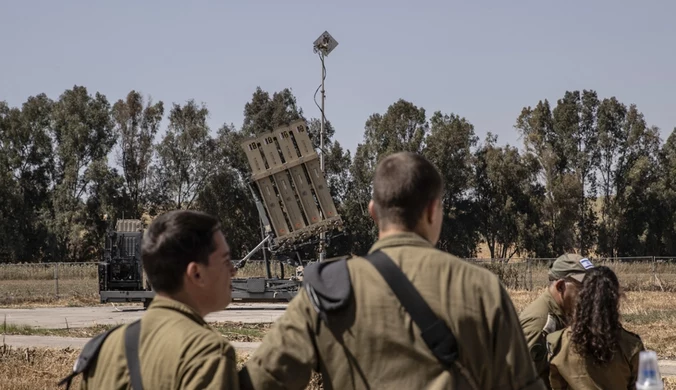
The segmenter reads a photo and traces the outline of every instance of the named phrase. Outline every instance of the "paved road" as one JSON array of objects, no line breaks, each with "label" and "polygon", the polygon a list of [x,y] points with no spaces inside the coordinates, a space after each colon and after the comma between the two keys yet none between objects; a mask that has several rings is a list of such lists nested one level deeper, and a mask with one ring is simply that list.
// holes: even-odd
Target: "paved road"
[{"label": "paved road", "polygon": [[[107,324],[128,323],[141,317],[145,311],[139,306],[111,306],[83,307],[35,308],[19,309],[0,309],[0,325],[6,318],[7,324],[20,325],[26,325],[38,328],[47,328],[51,329],[85,327],[101,324]],[[268,323],[273,322],[281,316],[287,304],[277,304],[237,303],[229,306],[226,310],[211,314],[206,317],[207,321],[227,321],[249,323]]]},{"label": "paved road", "polygon": [[[34,347],[61,348],[82,348],[89,339],[85,338],[60,337],[50,336],[22,336],[6,335],[4,338],[4,343],[11,346],[19,348]],[[662,376],[676,376],[676,361],[672,360],[664,360],[659,362],[660,370]],[[238,351],[247,352],[251,353],[261,344],[257,342],[232,342],[233,347]]]}]

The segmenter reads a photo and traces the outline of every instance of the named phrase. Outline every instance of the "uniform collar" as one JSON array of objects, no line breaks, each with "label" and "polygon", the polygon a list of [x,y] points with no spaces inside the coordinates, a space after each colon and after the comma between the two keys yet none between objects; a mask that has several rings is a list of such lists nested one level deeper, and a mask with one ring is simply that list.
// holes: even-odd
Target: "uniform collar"
[{"label": "uniform collar", "polygon": [[164,296],[155,295],[152,301],[147,310],[149,311],[154,310],[163,309],[172,310],[180,313],[188,317],[201,325],[207,325],[206,321],[193,309],[189,306],[178,301]]},{"label": "uniform collar", "polygon": [[368,252],[369,254],[378,250],[390,247],[405,246],[415,246],[433,248],[434,246],[428,241],[416,233],[412,232],[403,232],[390,235],[375,242]]}]

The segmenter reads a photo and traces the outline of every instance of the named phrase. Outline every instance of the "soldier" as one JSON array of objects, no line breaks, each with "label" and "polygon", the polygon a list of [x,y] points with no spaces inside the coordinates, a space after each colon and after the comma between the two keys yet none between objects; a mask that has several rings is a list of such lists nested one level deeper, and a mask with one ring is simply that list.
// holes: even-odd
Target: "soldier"
[{"label": "soldier", "polygon": [[373,181],[373,197],[368,209],[379,230],[379,239],[371,248],[368,256],[324,262],[305,268],[304,287],[290,303],[282,317],[277,321],[240,372],[240,383],[243,389],[305,389],[313,371],[321,372],[325,388],[346,389],[390,388],[397,389],[447,388],[452,389],[545,389],[531,361],[513,304],[496,276],[488,270],[436,249],[444,216],[442,207],[443,183],[440,174],[432,164],[418,154],[398,153],[384,158],[377,166]]},{"label": "soldier", "polygon": [[142,258],[143,266],[156,295],[140,322],[122,326],[107,334],[98,354],[84,373],[81,389],[129,388],[130,380],[135,390],[142,388],[153,389],[205,388],[239,389],[235,351],[225,338],[205,322],[204,317],[209,313],[225,309],[231,301],[231,279],[235,274],[228,245],[215,218],[199,212],[181,210],[166,213],[156,218],[149,227],[142,241]]},{"label": "soldier", "polygon": [[546,340],[547,335],[565,327],[574,310],[576,299],[587,270],[594,267],[588,259],[574,253],[567,253],[556,259],[552,264],[549,270],[549,287],[534,301],[522,311],[519,317],[532,359],[539,374],[549,387],[549,367],[547,359]]},{"label": "soldier", "polygon": [[619,320],[620,291],[617,276],[610,268],[603,266],[588,270],[580,291],[573,320],[570,326],[547,336],[550,365],[550,381],[553,389],[632,389],[636,386],[639,364],[639,353],[645,349],[639,336],[624,329]]}]

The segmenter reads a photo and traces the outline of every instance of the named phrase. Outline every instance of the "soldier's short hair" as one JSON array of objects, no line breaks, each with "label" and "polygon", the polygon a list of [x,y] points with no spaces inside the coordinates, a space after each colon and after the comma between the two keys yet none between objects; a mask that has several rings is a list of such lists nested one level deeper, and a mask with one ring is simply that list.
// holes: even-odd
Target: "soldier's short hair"
[{"label": "soldier's short hair", "polygon": [[410,230],[414,229],[427,206],[433,201],[441,197],[443,190],[443,180],[436,167],[421,155],[409,152],[400,152],[385,157],[376,167],[373,182],[373,199],[375,207],[375,211],[380,223],[385,225],[390,224],[400,225]]},{"label": "soldier's short hair", "polygon": [[208,258],[215,249],[215,244],[213,239],[214,233],[220,229],[220,222],[212,216],[202,212],[186,210],[175,210],[163,214],[154,219],[143,236],[141,254],[143,266],[153,290],[158,292],[173,293],[179,291],[182,287],[183,276],[190,262],[208,264]]}]

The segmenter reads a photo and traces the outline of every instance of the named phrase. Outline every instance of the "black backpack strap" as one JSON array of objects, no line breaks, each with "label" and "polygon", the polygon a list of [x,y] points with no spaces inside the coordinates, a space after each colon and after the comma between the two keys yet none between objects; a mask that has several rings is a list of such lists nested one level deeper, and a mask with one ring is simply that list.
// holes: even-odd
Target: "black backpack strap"
[{"label": "black backpack strap", "polygon": [[90,339],[84,346],[73,367],[72,372],[58,383],[58,386],[66,385],[66,390],[68,390],[74,377],[86,371],[91,363],[96,360],[101,347],[106,338],[115,330],[121,326],[120,324]]},{"label": "black backpack strap", "polygon": [[139,353],[140,325],[140,319],[132,323],[126,328],[124,337],[125,341],[125,353],[127,361],[127,366],[130,374],[131,386],[133,390],[143,390],[140,368]]},{"label": "black backpack strap", "polygon": [[376,251],[365,257],[381,274],[410,316],[421,330],[421,335],[424,340],[437,359],[448,369],[458,357],[458,346],[455,336],[442,319],[438,318],[411,282],[395,263],[382,251]]}]

